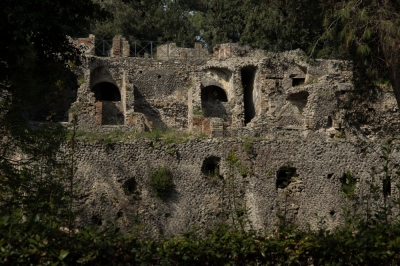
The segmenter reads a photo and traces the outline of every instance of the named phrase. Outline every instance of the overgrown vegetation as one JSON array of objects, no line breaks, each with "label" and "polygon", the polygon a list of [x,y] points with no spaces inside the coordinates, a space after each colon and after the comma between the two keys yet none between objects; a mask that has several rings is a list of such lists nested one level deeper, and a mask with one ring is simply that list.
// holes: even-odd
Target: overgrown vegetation
[{"label": "overgrown vegetation", "polygon": [[254,138],[246,138],[243,143],[243,150],[247,153],[251,153],[253,148]]},{"label": "overgrown vegetation", "polygon": [[151,173],[151,174],[149,178],[149,183],[150,187],[155,194],[157,196],[163,199],[165,199],[169,196],[172,191],[174,186],[172,173],[165,167],[163,167]]}]

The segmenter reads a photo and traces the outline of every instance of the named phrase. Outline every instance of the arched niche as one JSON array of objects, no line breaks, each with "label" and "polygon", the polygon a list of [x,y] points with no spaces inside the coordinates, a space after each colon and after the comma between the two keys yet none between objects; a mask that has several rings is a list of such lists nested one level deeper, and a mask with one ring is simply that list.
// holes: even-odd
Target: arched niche
[{"label": "arched niche", "polygon": [[201,93],[201,100],[204,101],[213,101],[228,102],[227,96],[224,90],[220,87],[214,85],[210,85],[212,86],[209,86],[202,88]]},{"label": "arched niche", "polygon": [[95,94],[95,97],[96,101],[111,101],[115,102],[117,101],[121,101],[121,94],[119,89],[115,84],[108,82],[100,82],[93,86],[92,90]]},{"label": "arched niche", "polygon": [[206,117],[218,117],[223,118],[227,116],[226,104],[228,101],[227,95],[221,87],[212,85],[202,88],[201,92],[201,96],[203,115]]}]

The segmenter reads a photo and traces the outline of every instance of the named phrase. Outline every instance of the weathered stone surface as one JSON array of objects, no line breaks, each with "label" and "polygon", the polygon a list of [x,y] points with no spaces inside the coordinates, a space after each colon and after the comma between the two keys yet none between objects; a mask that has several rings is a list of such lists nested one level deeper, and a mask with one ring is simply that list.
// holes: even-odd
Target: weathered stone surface
[{"label": "weathered stone surface", "polygon": [[[251,149],[246,148],[242,139],[214,139],[192,140],[183,144],[163,145],[149,141],[138,140],[130,143],[117,143],[111,146],[106,146],[80,143],[78,151],[77,178],[82,189],[81,205],[85,210],[81,218],[81,222],[90,223],[93,215],[109,222],[115,221],[127,231],[138,220],[145,225],[144,233],[157,237],[162,232],[166,234],[176,234],[187,230],[192,226],[207,227],[218,221],[221,210],[221,202],[223,183],[201,172],[203,163],[209,157],[220,157],[219,173],[226,178],[230,170],[226,159],[230,151],[234,151],[243,166],[247,168],[247,175],[243,176],[238,170],[234,170],[238,199],[246,203],[251,221],[256,228],[265,229],[272,228],[277,221],[276,213],[286,214],[287,219],[303,226],[309,224],[315,229],[321,217],[325,218],[328,229],[342,223],[341,207],[352,204],[342,196],[341,183],[340,179],[346,171],[350,171],[357,179],[356,192],[361,195],[367,191],[366,180],[371,180],[370,170],[374,165],[378,170],[377,175],[381,174],[380,142],[374,141],[351,141],[344,139],[315,140],[312,136],[305,138],[276,138],[272,140],[262,139],[253,141]],[[174,190],[169,198],[162,200],[152,194],[149,184],[150,173],[164,166],[173,173]],[[285,188],[277,188],[276,181],[279,168],[288,164],[296,169],[296,174],[291,183]],[[132,179],[136,182],[135,192],[124,194],[124,183]],[[399,153],[394,153],[393,158],[397,163],[400,159]],[[396,186],[398,180],[392,180],[392,188]]]},{"label": "weathered stone surface", "polygon": [[[342,222],[340,207],[349,204],[342,195],[340,178],[349,170],[357,179],[356,193],[366,193],[371,166],[381,166],[380,149],[383,140],[394,135],[400,129],[397,121],[398,109],[393,93],[387,88],[366,91],[353,86],[352,62],[335,60],[318,60],[309,62],[301,51],[292,51],[278,54],[265,52],[263,57],[247,56],[249,48],[221,46],[217,52],[225,54],[217,60],[202,61],[189,59],[160,60],[139,58],[97,58],[88,62],[84,67],[85,82],[79,88],[77,101],[72,108],[78,115],[79,128],[97,132],[126,131],[151,131],[157,128],[173,128],[179,132],[189,131],[206,133],[209,139],[193,139],[185,143],[164,144],[150,140],[127,140],[111,145],[80,143],[77,158],[77,178],[83,191],[80,203],[84,210],[80,221],[89,223],[94,215],[106,221],[115,221],[127,231],[139,219],[145,226],[145,233],[154,236],[183,232],[195,225],[206,227],[216,222],[221,212],[222,183],[201,171],[205,160],[212,157],[218,161],[219,173],[226,179],[230,170],[226,158],[231,150],[239,157],[241,168],[234,171],[239,202],[246,203],[250,219],[256,228],[269,228],[277,222],[276,213],[285,213],[288,219],[303,226],[309,224],[315,229],[320,219],[315,214],[325,218],[328,229]],[[117,109],[123,114],[123,125],[104,125],[108,115],[106,106],[113,101],[96,98],[93,88],[100,83],[118,87],[120,99]],[[173,173],[175,187],[171,196],[164,201],[152,195],[149,185],[150,173],[164,166]],[[294,174],[289,185],[281,189],[280,179],[283,167],[290,167]],[[400,158],[397,152],[392,156],[397,170]],[[392,187],[396,187],[397,181],[393,179]]]}]

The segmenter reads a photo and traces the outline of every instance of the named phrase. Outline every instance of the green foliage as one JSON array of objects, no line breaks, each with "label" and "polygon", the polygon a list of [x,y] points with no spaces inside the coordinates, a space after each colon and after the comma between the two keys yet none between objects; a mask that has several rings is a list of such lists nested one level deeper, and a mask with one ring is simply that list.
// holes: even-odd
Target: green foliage
[{"label": "green foliage", "polygon": [[205,116],[205,114],[204,110],[194,109],[193,111],[193,115]]},{"label": "green foliage", "polygon": [[350,171],[349,170],[345,173],[344,173],[341,179],[342,188],[343,196],[346,198],[350,199],[354,199],[356,195],[355,194],[356,184],[356,180]]},{"label": "green foliage", "polygon": [[252,151],[254,140],[253,138],[246,138],[243,143],[243,149],[246,153],[250,153]]},{"label": "green foliage", "polygon": [[163,199],[167,198],[170,194],[172,191],[174,186],[172,177],[173,177],[171,172],[165,167],[163,167],[158,170],[153,172],[150,176],[149,180],[149,184],[152,190],[155,194],[157,196]]},{"label": "green foliage", "polygon": [[[325,28],[324,33],[319,40],[323,43],[322,48],[319,52],[319,55],[329,55],[332,57],[339,57],[354,60],[356,72],[355,80],[364,86],[373,84],[375,79],[389,79],[392,84],[398,104],[400,103],[400,80],[397,73],[400,66],[400,35],[397,33],[400,28],[400,3],[397,1],[343,1],[326,1],[323,6],[325,17],[324,26]],[[314,47],[318,46],[318,41]]]},{"label": "green foliage", "polygon": [[266,179],[270,179],[272,176],[273,172],[270,170],[269,169],[266,173]]},{"label": "green foliage", "polygon": [[121,35],[125,37],[132,43],[136,40],[147,40],[165,42],[169,41],[180,42],[194,42],[198,32],[189,21],[193,14],[191,13],[193,5],[199,5],[193,1],[188,0],[182,1],[161,1],[157,0],[139,1],[124,1],[120,0],[106,1],[102,1],[98,0],[105,9],[113,14],[114,19],[111,19],[105,22],[96,22],[92,24],[91,30],[96,36],[96,38],[110,40],[117,35]]},{"label": "green foliage", "polygon": [[336,139],[337,138],[346,138],[346,134],[343,129],[339,131],[335,134]]},{"label": "green foliage", "polygon": [[78,86],[83,85],[81,84],[85,83],[85,78],[82,74],[81,77],[80,75],[77,81]]}]

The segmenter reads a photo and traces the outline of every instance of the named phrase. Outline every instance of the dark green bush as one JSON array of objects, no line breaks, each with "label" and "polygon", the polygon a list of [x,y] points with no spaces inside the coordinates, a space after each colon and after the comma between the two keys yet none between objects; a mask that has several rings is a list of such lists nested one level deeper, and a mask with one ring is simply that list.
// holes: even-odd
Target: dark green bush
[{"label": "dark green bush", "polygon": [[157,196],[163,199],[167,198],[169,196],[173,189],[173,185],[172,174],[166,167],[163,167],[158,170],[154,172],[150,175],[150,183],[149,183],[152,190]]}]

